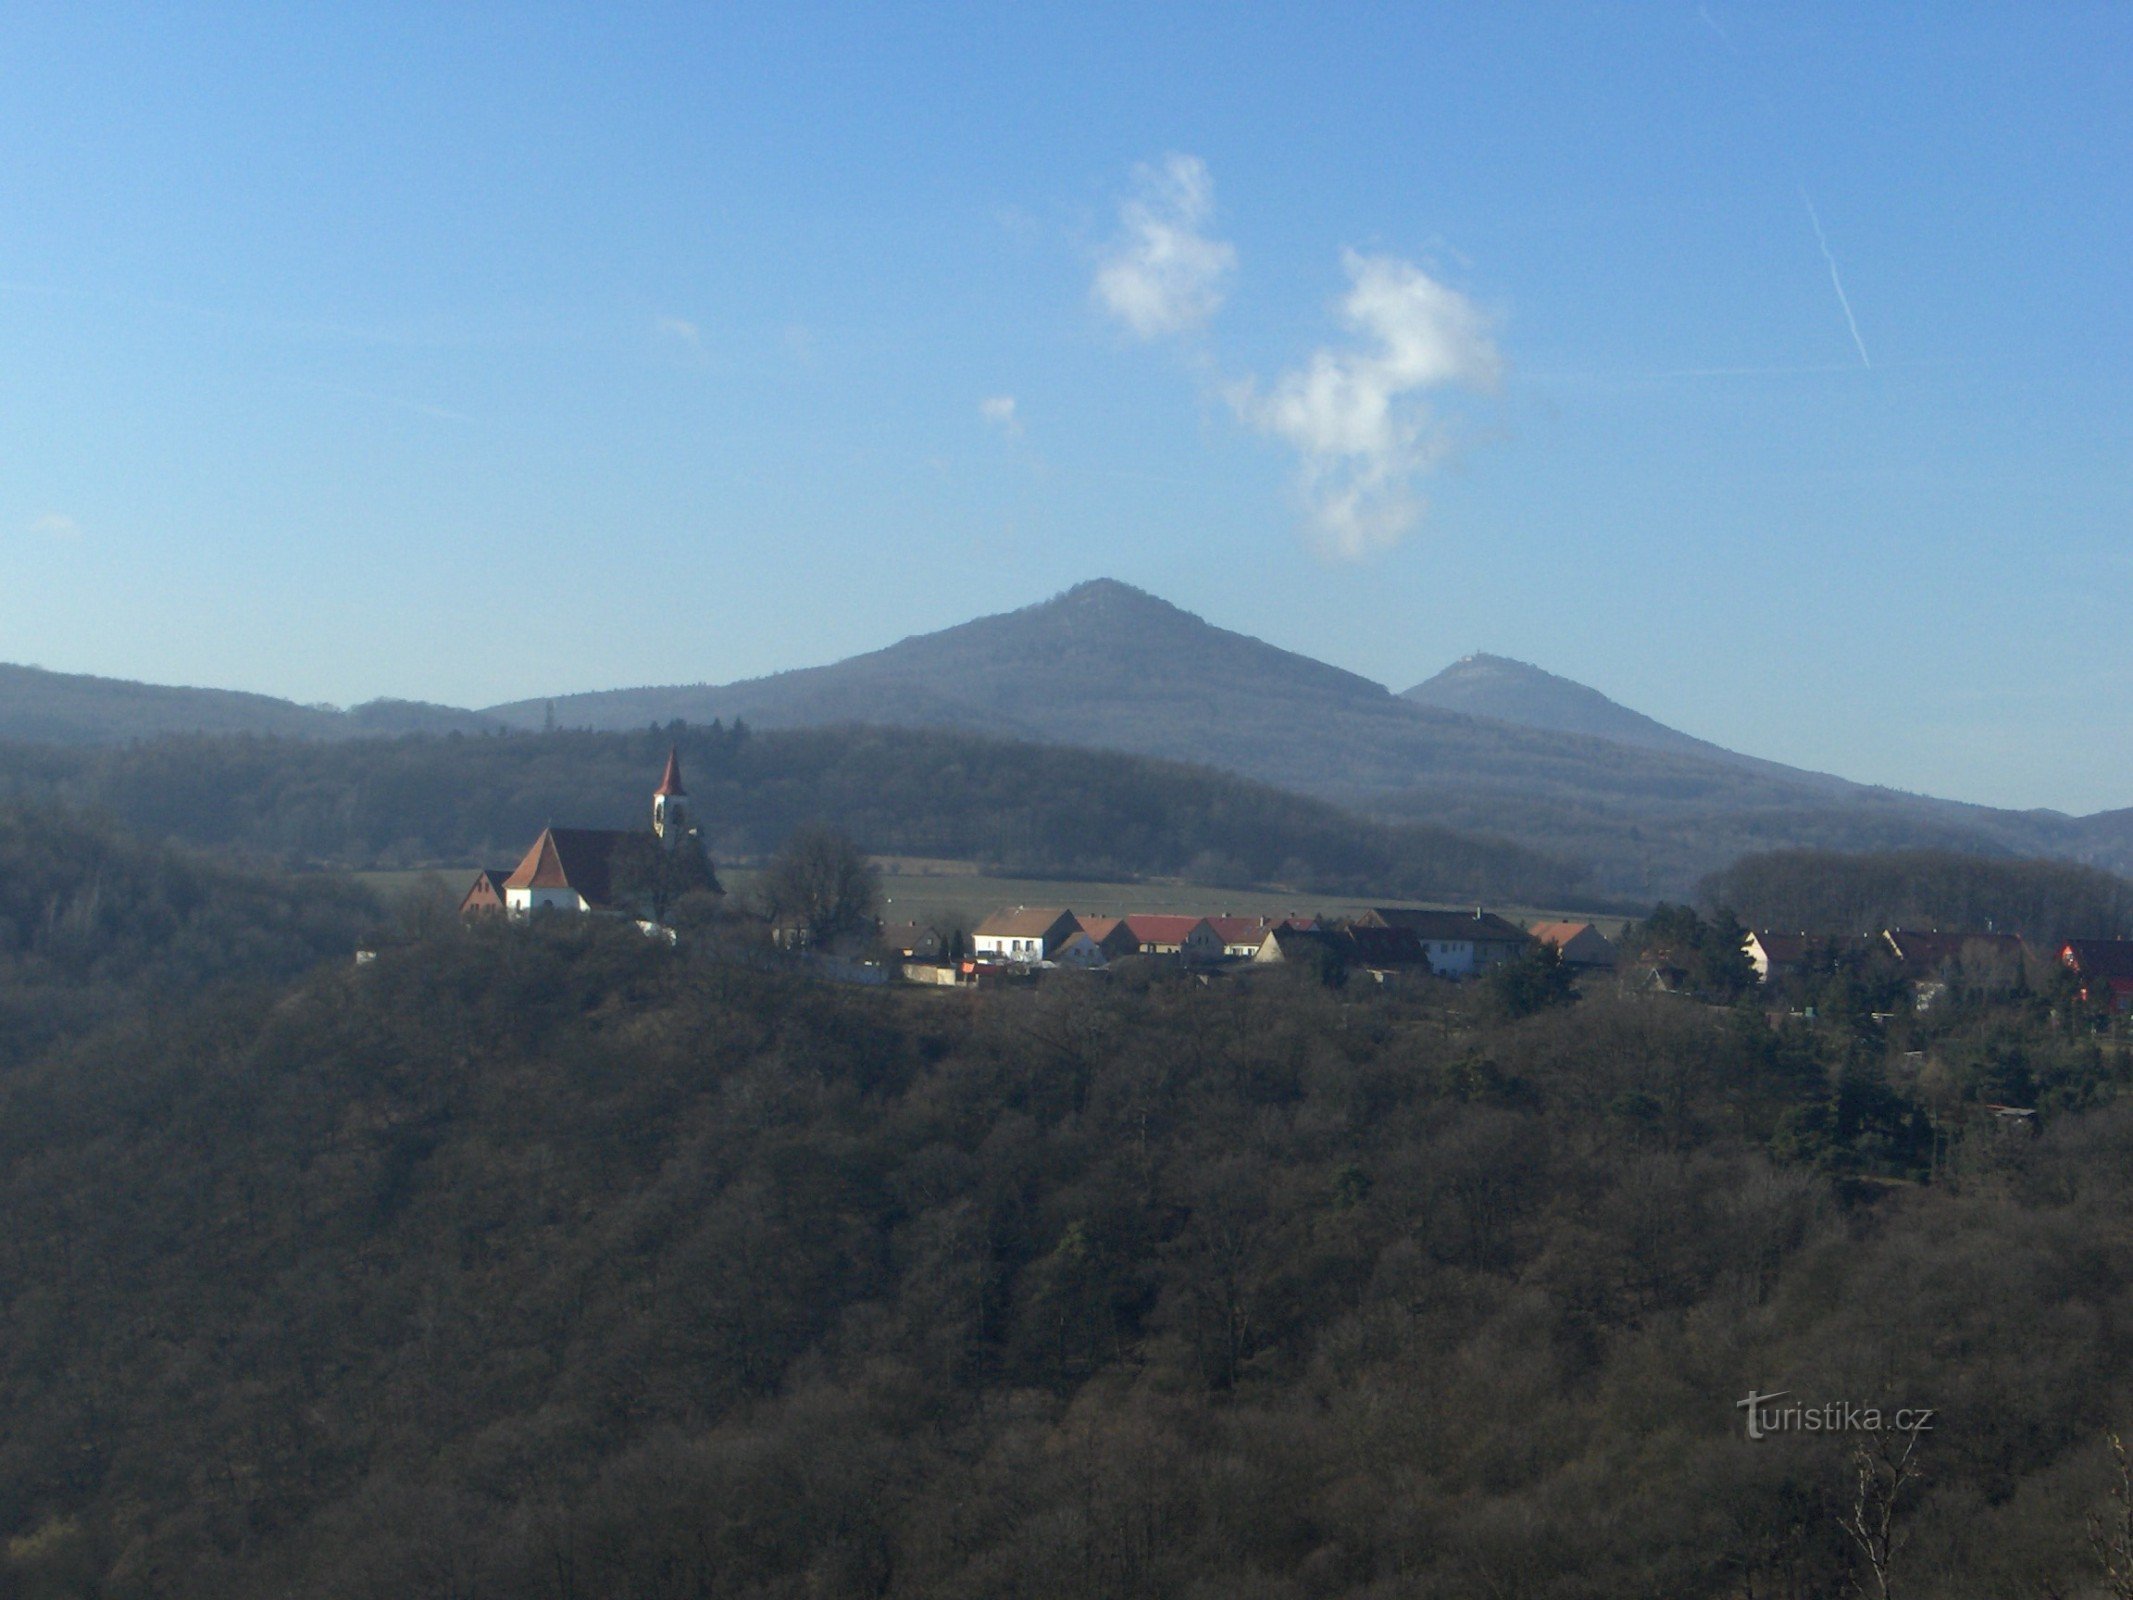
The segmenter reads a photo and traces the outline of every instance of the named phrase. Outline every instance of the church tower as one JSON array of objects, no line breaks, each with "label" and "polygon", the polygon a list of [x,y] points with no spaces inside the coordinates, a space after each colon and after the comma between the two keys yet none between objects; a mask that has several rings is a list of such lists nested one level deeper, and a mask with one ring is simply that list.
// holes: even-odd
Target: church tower
[{"label": "church tower", "polygon": [[654,833],[668,849],[676,848],[688,835],[687,800],[678,760],[678,749],[671,746],[662,780],[654,793],[652,805],[652,823]]}]

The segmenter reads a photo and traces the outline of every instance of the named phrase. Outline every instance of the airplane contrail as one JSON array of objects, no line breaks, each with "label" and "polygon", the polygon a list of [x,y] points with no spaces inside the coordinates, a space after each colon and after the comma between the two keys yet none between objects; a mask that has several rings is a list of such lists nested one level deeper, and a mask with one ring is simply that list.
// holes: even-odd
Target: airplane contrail
[{"label": "airplane contrail", "polygon": [[1811,198],[1802,185],[1799,192],[1808,212],[1822,253],[1828,266],[1834,289],[1847,321],[1851,337],[1861,359],[1862,366],[1871,369],[1872,364],[1862,338],[1839,273],[1838,265],[1830,248],[1823,228]]}]

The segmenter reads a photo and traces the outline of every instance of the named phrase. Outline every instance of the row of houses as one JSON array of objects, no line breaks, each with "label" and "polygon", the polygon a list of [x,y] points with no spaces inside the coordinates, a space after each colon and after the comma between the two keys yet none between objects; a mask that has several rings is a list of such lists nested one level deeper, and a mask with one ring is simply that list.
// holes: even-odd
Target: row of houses
[{"label": "row of houses", "polygon": [[[1523,929],[1478,906],[1471,913],[1394,907],[1374,908],[1341,923],[1297,915],[1278,918],[1177,914],[1087,916],[1061,908],[1018,907],[988,916],[972,936],[972,962],[998,966],[1099,968],[1126,955],[1169,956],[1200,966],[1243,961],[1270,963],[1334,955],[1347,964],[1377,969],[1416,968],[1451,977],[1476,975],[1516,958],[1534,943],[1553,945],[1572,966],[1589,969],[1615,965],[1614,946],[1590,922],[1543,922]],[[677,751],[671,749],[651,800],[650,831],[545,828],[513,870],[482,870],[462,898],[462,912],[526,915],[545,910],[642,914],[617,894],[617,865],[630,847],[670,852],[696,845]],[[1758,930],[1745,935],[1744,951],[1763,984],[1779,984],[1829,955],[1895,961],[1912,982],[1918,1005],[1929,1006],[1955,968],[1974,986],[2011,987],[2031,955],[2015,935],[1890,929],[1876,935],[1829,936]],[[2076,977],[2083,1001],[2133,1012],[2133,941],[2074,939],[2052,946],[2051,958]],[[906,961],[933,962],[945,954],[939,930],[907,924],[883,929],[881,942]]]},{"label": "row of houses", "polygon": [[[1777,985],[1797,976],[1812,963],[1833,956],[1867,960],[1893,960],[1912,983],[1921,1010],[1938,998],[1950,973],[1960,970],[1969,984],[1989,988],[2012,988],[2034,953],[2022,938],[2013,934],[1887,929],[1876,935],[1821,935],[1756,930],[1745,935],[1743,947],[1761,982]],[[2075,975],[2081,1000],[2122,1012],[2133,1011],[2133,940],[2064,939],[2040,954]]]},{"label": "row of houses", "polygon": [[972,962],[1023,967],[1099,968],[1127,955],[1166,956],[1203,966],[1246,961],[1269,964],[1332,953],[1347,964],[1375,969],[1415,969],[1453,977],[1474,976],[1518,957],[1538,939],[1562,950],[1565,959],[1586,966],[1612,966],[1614,946],[1590,923],[1549,923],[1529,931],[1477,906],[1472,913],[1393,907],[1373,908],[1339,923],[1296,914],[1279,918],[1220,915],[1160,914],[1117,916],[1077,914],[1066,908],[1017,906],[990,914],[972,934]]}]

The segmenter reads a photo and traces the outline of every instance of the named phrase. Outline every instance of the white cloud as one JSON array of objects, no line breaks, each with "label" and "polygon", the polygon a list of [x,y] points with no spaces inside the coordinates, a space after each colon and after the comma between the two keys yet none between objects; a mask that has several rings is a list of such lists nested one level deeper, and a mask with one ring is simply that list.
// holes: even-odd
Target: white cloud
[{"label": "white cloud", "polygon": [[77,521],[70,516],[55,512],[43,515],[33,520],[30,526],[32,533],[46,537],[64,539],[78,538],[82,531]]},{"label": "white cloud", "polygon": [[1230,388],[1228,399],[1244,421],[1296,448],[1301,458],[1299,489],[1316,539],[1332,555],[1354,560],[1391,547],[1417,526],[1426,508],[1414,482],[1447,454],[1450,442],[1442,423],[1422,397],[1426,392],[1453,386],[1489,390],[1500,376],[1502,364],[1484,315],[1469,299],[1404,261],[1348,251],[1342,257],[1352,286],[1340,304],[1341,321],[1361,339],[1360,348],[1320,348],[1304,366],[1284,374],[1263,395],[1251,381]]},{"label": "white cloud", "polygon": [[682,343],[694,348],[701,348],[701,329],[695,322],[676,316],[662,315],[655,319],[655,332],[662,337]]},{"label": "white cloud", "polygon": [[997,427],[1010,437],[1019,436],[1022,430],[1017,411],[1017,401],[1011,394],[984,397],[979,404],[980,417],[988,424]]},{"label": "white cloud", "polygon": [[1222,304],[1224,282],[1237,265],[1235,247],[1208,234],[1214,211],[1212,183],[1205,164],[1197,157],[1173,153],[1159,166],[1142,165],[1135,170],[1135,193],[1120,206],[1121,235],[1099,263],[1092,291],[1098,301],[1143,340],[1180,333],[1205,323]]}]

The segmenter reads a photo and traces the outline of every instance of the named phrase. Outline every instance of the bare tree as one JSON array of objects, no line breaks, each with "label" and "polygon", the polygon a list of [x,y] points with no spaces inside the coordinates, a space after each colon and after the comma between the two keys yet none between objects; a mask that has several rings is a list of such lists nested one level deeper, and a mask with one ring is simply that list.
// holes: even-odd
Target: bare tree
[{"label": "bare tree", "polygon": [[2106,1435],[2114,1466],[2114,1478],[2109,1495],[2114,1506],[2108,1515],[2092,1514],[2088,1520],[2089,1542],[2103,1571],[2108,1592],[2116,1600],[2133,1600],[2133,1462],[2120,1435],[2113,1431]]},{"label": "bare tree", "polygon": [[611,885],[618,902],[658,922],[665,921],[672,907],[686,895],[705,892],[720,893],[720,884],[698,838],[692,834],[667,847],[649,832],[626,835],[617,841],[610,859]]},{"label": "bare tree", "polygon": [[803,929],[806,943],[825,946],[841,936],[871,929],[879,911],[880,889],[878,874],[854,843],[842,833],[821,824],[806,824],[796,831],[767,869],[758,892],[773,921],[789,921]]},{"label": "bare tree", "polygon": [[1919,1438],[1927,1423],[1924,1418],[1910,1428],[1877,1435],[1872,1446],[1861,1444],[1851,1453],[1856,1481],[1852,1511],[1838,1522],[1858,1547],[1866,1564],[1870,1583],[1854,1573],[1851,1581],[1854,1592],[1878,1600],[1892,1600],[1891,1571],[1896,1556],[1909,1537],[1898,1525],[1898,1503],[1904,1491],[1921,1475],[1915,1459]]}]

